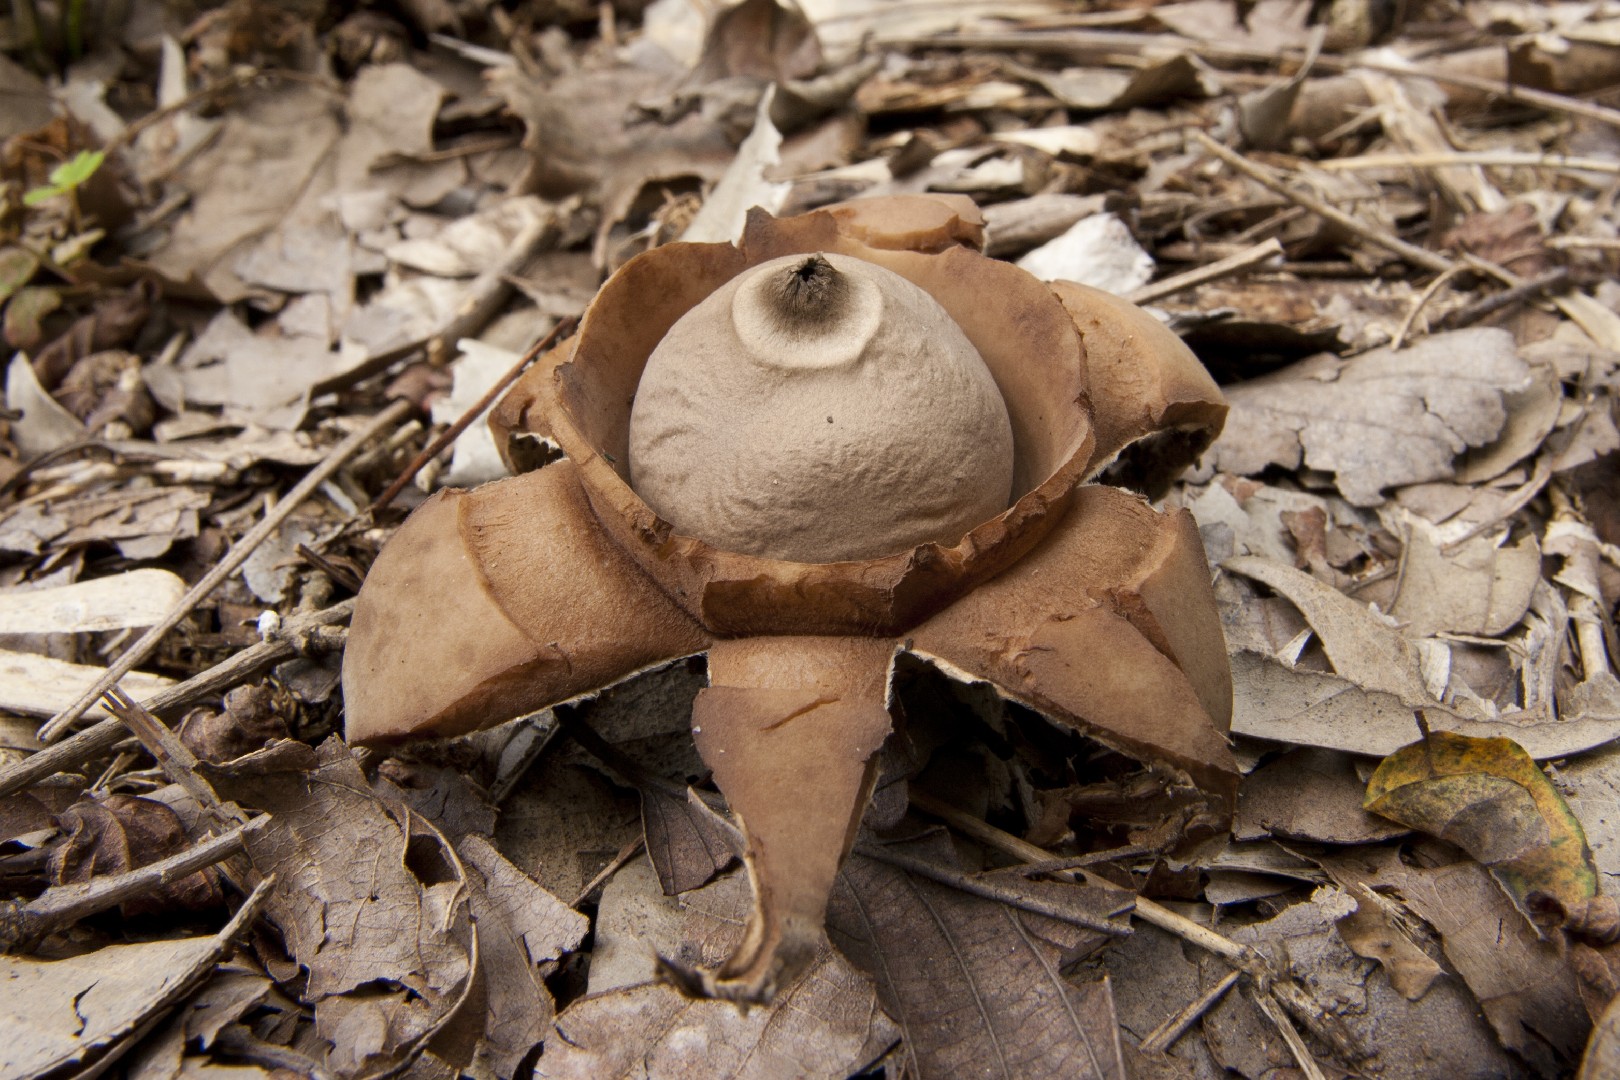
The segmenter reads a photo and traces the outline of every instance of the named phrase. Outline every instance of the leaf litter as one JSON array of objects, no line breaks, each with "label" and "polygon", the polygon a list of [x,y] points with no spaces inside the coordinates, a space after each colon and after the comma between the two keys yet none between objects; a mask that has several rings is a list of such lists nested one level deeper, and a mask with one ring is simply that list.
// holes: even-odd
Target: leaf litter
[{"label": "leaf litter", "polygon": [[[6,1076],[91,1066],[163,1078],[220,1071],[497,1076],[1211,1075],[1563,1075],[1597,1029],[1584,1076],[1614,1076],[1615,923],[1620,545],[1612,478],[1617,462],[1612,110],[1582,98],[1620,82],[1620,49],[1602,11],[1515,4],[1226,3],[881,6],[847,0],[727,3],[710,22],[668,0],[652,5],[222,5],[196,15],[146,3],[123,34],[87,26],[110,66],[80,66],[54,26],[5,42],[0,295],[9,359],[0,461],[0,702],[7,734],[74,711],[107,666],[129,655],[122,686],[157,712],[152,728],[89,711],[84,742],[8,738],[0,762],[0,903],[44,903],[104,887],[107,895],[3,959],[36,1015],[13,1017]],[[579,312],[606,270],[681,236],[729,239],[752,204],[802,211],[856,194],[965,193],[985,210],[992,252],[1121,293],[1171,282],[1153,301],[1221,381],[1232,410],[1223,436],[1165,497],[1200,522],[1235,676],[1234,750],[1245,771],[1233,836],[1187,840],[1175,781],[918,663],[896,685],[904,727],[883,749],[877,796],[834,894],[829,940],[803,979],[757,1010],[683,996],[677,974],[727,955],[749,912],[733,828],[685,731],[703,665],[676,664],[565,710],[448,742],[356,753],[334,740],[342,706],[310,674],[342,647],[342,618],[303,624],[348,596],[401,516],[366,506],[552,322]],[[436,486],[490,479],[502,468],[480,422],[399,497],[406,510]],[[240,575],[183,595],[322,463],[330,464]],[[160,885],[141,873],[230,831],[241,810],[268,816],[245,848]],[[332,458],[414,373],[421,391],[365,443]],[[975,820],[939,833],[929,799]],[[1236,152],[1241,169],[1191,136],[1206,129]]]}]

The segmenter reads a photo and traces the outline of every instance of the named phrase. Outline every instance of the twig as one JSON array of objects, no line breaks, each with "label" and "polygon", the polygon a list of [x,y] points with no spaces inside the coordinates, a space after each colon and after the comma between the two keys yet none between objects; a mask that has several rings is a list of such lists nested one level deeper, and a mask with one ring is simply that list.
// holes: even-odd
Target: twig
[{"label": "twig", "polygon": [[1322,160],[1315,163],[1321,169],[1332,172],[1400,168],[1437,168],[1462,165],[1475,165],[1489,167],[1525,167],[1554,169],[1562,171],[1620,174],[1620,163],[1615,160],[1517,151],[1457,151],[1445,152],[1430,151],[1424,152],[1376,154]]},{"label": "twig", "polygon": [[[1133,55],[1149,49],[1160,50],[1176,49],[1205,59],[1274,65],[1302,63],[1304,50],[1270,51],[1212,41],[1200,41],[1172,34],[1086,30],[1036,31],[1022,32],[880,37],[877,44],[899,48],[1018,50],[1054,52],[1068,55],[1091,53]],[[1325,72],[1344,73],[1365,70],[1407,79],[1423,79],[1460,87],[1553,112],[1585,118],[1620,129],[1620,111],[1564,95],[1432,66],[1405,66],[1376,62],[1363,57],[1343,58],[1325,55],[1318,57],[1315,66]]]},{"label": "twig", "polygon": [[618,870],[643,849],[645,842],[644,835],[638,833],[632,840],[626,843],[609,863],[588,883],[582,889],[569,906],[577,910],[584,903]]},{"label": "twig", "polygon": [[240,820],[240,812],[226,807],[207,782],[196,772],[199,761],[189,748],[182,743],[174,732],[120,689],[113,687],[105,696],[108,710],[133,733],[155,760],[169,780],[183,788],[218,820]]},{"label": "twig", "polygon": [[[874,844],[859,844],[854,850],[858,854],[966,893],[1046,916],[1112,936],[1129,936],[1129,926],[1105,917],[1097,917],[1003,885]],[[1117,914],[1128,914],[1132,905],[1128,903]]]},{"label": "twig", "polygon": [[[1236,942],[1146,897],[1137,897],[1134,913],[1143,920],[1227,960],[1260,986],[1268,987],[1283,1005],[1344,1058],[1353,1061],[1366,1057],[1354,1036],[1337,1016],[1320,1006],[1292,978],[1277,978],[1265,956],[1253,947]],[[961,811],[914,788],[911,794],[911,805],[934,816],[976,840],[1026,861],[1043,862],[1052,859],[1051,853]],[[1114,883],[1083,869],[1074,872],[1098,884],[1115,887]]]},{"label": "twig", "polygon": [[266,814],[241,826],[209,838],[183,852],[121,874],[104,875],[85,882],[54,886],[27,903],[14,901],[0,902],[0,951],[10,951],[62,929],[86,917],[172,883],[245,850],[246,833],[262,828],[270,819]]},{"label": "twig", "polygon": [[1198,144],[1232,168],[1326,220],[1418,266],[1438,273],[1448,271],[1455,265],[1452,261],[1436,253],[1409,243],[1337,209],[1312,196],[1296,190],[1267,169],[1252,162],[1202,133],[1194,131],[1191,136]]},{"label": "twig", "polygon": [[1400,351],[1418,316],[1438,292],[1442,288],[1462,272],[1463,266],[1454,266],[1435,277],[1424,289],[1408,311],[1392,340],[1389,347],[1391,351]]},{"label": "twig", "polygon": [[1139,1048],[1143,1053],[1153,1054],[1165,1052],[1200,1018],[1218,1003],[1243,974],[1234,968],[1210,989],[1191,1002],[1156,1028],[1140,1043]]},{"label": "twig", "polygon": [[39,738],[48,743],[56,740],[81,718],[86,710],[154,651],[160,642],[208,595],[240,567],[250,554],[276,531],[289,514],[373,437],[405,417],[413,406],[408,402],[396,401],[385,408],[360,429],[341,441],[320,464],[311,469],[265,516],[263,520],[235,543],[225,557],[196,583],[158,624],[152,626],[110,666],[103,676],[70,707],[58,714],[39,730]]},{"label": "twig", "polygon": [[1028,878],[1052,874],[1056,872],[1074,870],[1116,860],[1157,854],[1159,849],[1150,845],[1127,845],[1080,855],[1047,860],[1043,862],[1026,862],[1010,866],[990,868],[979,872],[980,877],[1015,875]]},{"label": "twig", "polygon": [[1128,293],[1126,298],[1137,304],[1146,304],[1181,291],[1219,279],[1265,263],[1284,254],[1284,249],[1277,239],[1271,238],[1244,250],[1211,263],[1143,286]]},{"label": "twig", "polygon": [[[348,620],[355,604],[352,598],[318,611],[288,619],[269,639],[255,644],[179,684],[160,691],[143,702],[143,706],[159,716],[216,697],[284,661],[303,654],[300,638],[311,631]],[[0,771],[0,798],[58,773],[99,757],[130,736],[128,730],[117,718],[109,718]]]},{"label": "twig", "polygon": [[1278,1031],[1282,1037],[1307,1080],[1327,1080],[1325,1075],[1289,1019],[1281,1010],[1271,994],[1262,989],[1255,988],[1252,992],[1253,1000]]},{"label": "twig", "polygon": [[442,433],[431,441],[401,472],[383,493],[370,505],[369,512],[374,514],[387,507],[420,470],[460,436],[539,356],[577,323],[577,318],[570,317],[560,321],[544,336],[526,351],[516,364],[489,388],[478,401],[460,416]]},{"label": "twig", "polygon": [[1570,275],[1567,267],[1557,267],[1535,278],[1526,280],[1447,313],[1437,323],[1442,329],[1455,329],[1470,325],[1496,312],[1531,300],[1565,282]]}]

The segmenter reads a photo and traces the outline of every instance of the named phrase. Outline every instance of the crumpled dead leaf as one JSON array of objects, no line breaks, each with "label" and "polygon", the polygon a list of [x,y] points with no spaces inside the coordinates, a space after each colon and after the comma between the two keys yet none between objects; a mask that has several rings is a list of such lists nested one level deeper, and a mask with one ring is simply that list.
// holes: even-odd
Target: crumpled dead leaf
[{"label": "crumpled dead leaf", "polygon": [[[516,1076],[521,1060],[547,1034],[554,1013],[552,997],[543,980],[555,971],[557,958],[577,947],[590,928],[588,919],[568,907],[500,855],[488,841],[476,835],[463,836],[456,847],[467,869],[471,911],[478,933],[479,983],[469,1004],[469,1018],[484,1017],[474,1056],[503,1079]],[[475,1021],[456,1026],[469,1035],[479,1026]]]},{"label": "crumpled dead leaf", "polygon": [[1580,822],[1548,778],[1521,747],[1507,739],[1479,739],[1439,731],[1385,759],[1368,783],[1366,809],[1458,845],[1491,871],[1525,917],[1540,925],[1582,913],[1597,890],[1597,874]]},{"label": "crumpled dead leaf", "polygon": [[1471,859],[1437,866],[1411,866],[1396,849],[1378,846],[1318,860],[1347,889],[1359,884],[1376,889],[1394,889],[1404,903],[1438,931],[1447,961],[1464,980],[1501,1042],[1543,1076],[1558,1076],[1578,1056],[1590,1026],[1570,965],[1561,944],[1541,939],[1486,870]]},{"label": "crumpled dead leaf", "polygon": [[19,352],[12,359],[7,369],[5,399],[6,408],[20,414],[10,427],[10,438],[25,455],[38,455],[84,439],[87,434],[83,424],[50,396],[40,384],[27,357]]},{"label": "crumpled dead leaf", "polygon": [[895,1042],[900,1032],[879,1006],[873,984],[834,951],[823,949],[806,976],[765,1007],[740,1010],[730,1002],[686,999],[671,985],[649,981],[655,973],[654,951],[692,965],[718,962],[734,948],[752,903],[745,875],[734,873],[678,897],[665,897],[650,863],[642,858],[616,872],[603,892],[589,995],[563,1011],[547,1041],[535,1076],[595,1080],[602,1077],[705,1077],[721,1075],[771,1080],[785,1076],[838,1080],[867,1068]]},{"label": "crumpled dead leaf", "polygon": [[689,999],[668,984],[648,983],[583,998],[560,1014],[533,1076],[550,1080],[601,1080],[638,1077],[697,1078],[721,1075],[742,1080],[769,1080],[789,1076],[811,1080],[841,1080],[870,1066],[893,1042],[895,1028],[878,1008],[870,981],[832,954],[769,1006],[743,1011],[727,1001]]},{"label": "crumpled dead leaf", "polygon": [[363,1075],[403,1063],[454,1016],[471,992],[477,948],[463,868],[449,845],[420,818],[373,792],[347,746],[334,737],[309,753],[313,761],[293,762],[256,776],[239,771],[229,786],[233,798],[275,814],[275,826],[253,836],[247,848],[256,868],[279,876],[264,913],[281,930],[289,955],[310,972],[304,996],[314,1007],[317,1034],[327,1045],[325,1067],[342,1076]]},{"label": "crumpled dead leaf", "polygon": [[1304,467],[1331,472],[1346,499],[1358,506],[1378,506],[1388,488],[1452,477],[1459,454],[1491,445],[1508,425],[1509,394],[1527,389],[1532,380],[1530,367],[1516,355],[1511,336],[1503,330],[1480,328],[1428,336],[1397,352],[1382,347],[1345,361],[1325,354],[1226,389],[1230,412],[1225,433],[1212,447],[1208,460],[1220,471],[1252,476],[1273,465],[1292,470]]},{"label": "crumpled dead leaf", "polygon": [[1439,964],[1412,940],[1383,901],[1370,889],[1363,885],[1358,885],[1352,890],[1357,910],[1337,920],[1338,934],[1357,955],[1378,961],[1383,967],[1395,989],[1410,1001],[1420,1000],[1443,971]]},{"label": "crumpled dead leaf", "polygon": [[148,488],[126,487],[108,491],[95,489],[58,500],[26,503],[0,518],[0,549],[38,555],[46,542],[58,547],[97,542],[112,542],[124,557],[135,561],[163,556],[174,542],[196,536],[199,530],[199,512],[213,500],[207,491],[176,485]]},{"label": "crumpled dead leaf", "polygon": [[1205,96],[1205,88],[1198,69],[1187,53],[1175,52],[1144,57],[1141,66],[1124,70],[1110,67],[1073,67],[1054,72],[1030,71],[1028,76],[1067,108],[1089,112],[1120,111],[1157,105],[1180,98]]},{"label": "crumpled dead leaf", "polygon": [[1506,534],[1477,536],[1454,546],[1442,546],[1433,527],[1414,515],[1408,518],[1407,542],[1399,588],[1389,612],[1406,624],[1405,632],[1412,637],[1427,637],[1443,631],[1459,634],[1496,637],[1515,627],[1528,609],[1534,587],[1541,577],[1541,553],[1533,535],[1508,545]]},{"label": "crumpled dead leaf", "polygon": [[1041,279],[1073,281],[1122,296],[1148,282],[1154,273],[1154,260],[1137,242],[1124,222],[1113,214],[1103,213],[1081,219],[1059,236],[1034,249],[1019,259],[1017,265]]},{"label": "crumpled dead leaf", "polygon": [[[57,817],[64,836],[49,848],[49,874],[52,885],[84,883],[97,876],[123,873],[181,852],[190,845],[185,829],[176,812],[161,802],[117,793],[81,799]],[[175,910],[202,910],[220,905],[224,900],[216,872],[211,868],[160,885],[155,890],[132,897],[119,906],[125,917]]]}]

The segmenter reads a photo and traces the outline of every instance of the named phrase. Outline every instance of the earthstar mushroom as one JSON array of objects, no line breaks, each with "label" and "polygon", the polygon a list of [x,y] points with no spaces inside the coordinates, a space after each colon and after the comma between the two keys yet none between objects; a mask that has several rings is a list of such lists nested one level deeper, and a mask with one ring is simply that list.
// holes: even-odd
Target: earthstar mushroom
[{"label": "earthstar mushroom", "polygon": [[[890,673],[900,651],[922,656],[956,679],[976,680],[1115,749],[1183,774],[1206,795],[1205,831],[1225,828],[1239,776],[1227,743],[1232,686],[1207,566],[1194,523],[1184,511],[1157,512],[1134,493],[1086,481],[1136,445],[1152,445],[1142,476],[1171,476],[1217,435],[1226,410],[1213,381],[1176,336],[1129,303],[1070,282],[1050,286],[982,254],[983,222],[970,200],[944,195],[859,200],[788,219],[754,211],[740,244],[672,244],[633,258],[601,288],[576,333],[528,371],[491,415],[498,444],[535,433],[554,440],[566,457],[540,469],[469,491],[442,491],[418,508],[378,555],[356,605],[343,672],[349,740],[366,744],[459,733],[595,692],[651,666],[706,652],[710,682],[693,703],[694,740],[743,833],[756,904],[742,943],[725,964],[682,980],[714,996],[763,1001],[807,964],[822,941],[827,897],[875,784],[877,752],[890,732]],[[943,314],[952,325],[929,350],[903,352],[911,320]],[[826,498],[868,463],[874,475],[854,477],[853,514]],[[942,503],[931,493],[943,469],[957,498]],[[964,432],[983,443],[959,463],[956,448]],[[935,423],[922,439],[907,408]],[[898,338],[903,355],[868,346]]]}]

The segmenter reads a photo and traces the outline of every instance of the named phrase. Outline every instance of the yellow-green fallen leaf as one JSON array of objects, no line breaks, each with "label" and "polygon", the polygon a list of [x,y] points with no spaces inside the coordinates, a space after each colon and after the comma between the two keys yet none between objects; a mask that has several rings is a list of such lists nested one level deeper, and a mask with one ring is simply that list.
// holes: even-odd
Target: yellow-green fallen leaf
[{"label": "yellow-green fallen leaf", "polygon": [[1490,870],[1520,910],[1533,921],[1545,925],[1550,915],[1556,923],[1582,911],[1597,891],[1597,876],[1582,827],[1559,793],[1523,748],[1507,738],[1476,738],[1437,731],[1383,759],[1369,782],[1364,805],[1367,810],[1457,845]]}]

